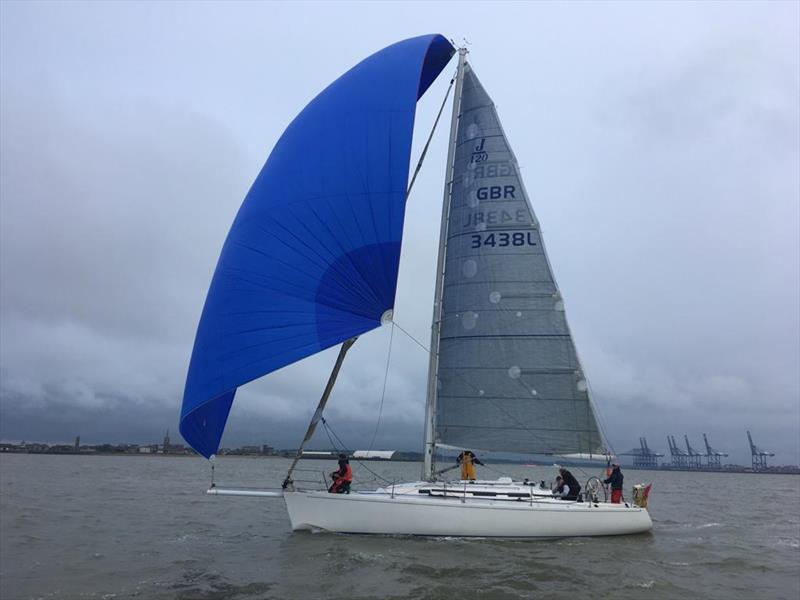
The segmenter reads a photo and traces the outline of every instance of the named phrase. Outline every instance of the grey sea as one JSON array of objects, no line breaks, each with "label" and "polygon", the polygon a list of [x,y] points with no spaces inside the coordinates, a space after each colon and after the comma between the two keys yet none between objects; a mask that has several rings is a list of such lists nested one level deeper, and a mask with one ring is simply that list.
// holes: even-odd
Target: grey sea
[{"label": "grey sea", "polygon": [[[652,534],[614,538],[585,538],[554,540],[514,540],[390,537],[291,532],[282,500],[205,496],[210,476],[209,464],[200,458],[26,455],[1,455],[0,460],[0,599],[210,599],[411,598],[419,599],[614,598],[800,599],[800,476],[626,471],[626,490],[637,481],[654,481],[650,510],[655,524]],[[223,458],[217,461],[217,482],[221,485],[273,486],[284,476],[288,461],[280,459]],[[493,478],[502,473],[518,477],[551,479],[554,468],[492,465],[481,475]],[[372,463],[368,467],[389,480],[417,479],[418,463]],[[318,479],[335,464],[323,461],[302,461],[307,476]],[[355,464],[356,479],[364,488],[375,488],[374,476]]]}]

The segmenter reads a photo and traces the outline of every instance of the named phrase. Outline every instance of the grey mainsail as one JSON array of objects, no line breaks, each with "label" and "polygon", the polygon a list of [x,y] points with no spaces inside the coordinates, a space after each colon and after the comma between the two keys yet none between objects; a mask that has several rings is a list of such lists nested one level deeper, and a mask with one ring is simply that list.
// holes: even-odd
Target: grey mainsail
[{"label": "grey mainsail", "polygon": [[524,189],[515,158],[502,129],[493,103],[467,62],[464,72],[451,187],[446,253],[441,301],[442,305],[435,401],[435,444],[494,451],[529,453],[571,453],[604,454],[604,445],[590,401],[586,380],[566,321],[564,306],[542,243],[539,226]]}]

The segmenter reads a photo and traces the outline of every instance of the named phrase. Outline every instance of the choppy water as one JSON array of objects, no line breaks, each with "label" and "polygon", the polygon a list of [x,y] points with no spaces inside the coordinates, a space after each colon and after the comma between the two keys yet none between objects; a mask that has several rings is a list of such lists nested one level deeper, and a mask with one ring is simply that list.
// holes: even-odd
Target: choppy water
[{"label": "choppy water", "polygon": [[[291,532],[282,500],[204,496],[209,477],[208,464],[198,458],[0,455],[0,596],[3,600],[95,598],[198,599],[344,598],[487,599],[538,598],[677,598],[796,598],[800,597],[800,476],[626,472],[626,489],[635,481],[652,478],[655,483],[650,507],[655,525],[653,534],[615,538],[587,538],[541,541],[426,539]],[[284,459],[226,459],[218,460],[217,477],[220,484],[274,485],[282,479],[288,463]],[[416,480],[420,465],[408,463],[368,463],[388,479]],[[513,476],[551,479],[553,469],[502,465],[496,468]],[[302,461],[303,467],[332,471],[333,462]],[[375,487],[368,474],[354,464],[355,475],[366,487]]]}]

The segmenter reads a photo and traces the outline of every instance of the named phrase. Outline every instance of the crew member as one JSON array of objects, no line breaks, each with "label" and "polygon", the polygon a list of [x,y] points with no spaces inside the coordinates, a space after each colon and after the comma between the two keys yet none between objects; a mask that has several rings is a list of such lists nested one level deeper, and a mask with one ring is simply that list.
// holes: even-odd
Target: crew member
[{"label": "crew member", "polygon": [[581,487],[577,480],[571,473],[571,472],[564,468],[560,468],[559,472],[562,478],[565,488],[568,488],[568,493],[561,499],[577,501],[581,490]]},{"label": "crew member", "polygon": [[456,460],[457,463],[460,467],[461,480],[468,480],[472,481],[476,480],[476,474],[474,464],[483,465],[483,464],[475,455],[471,450],[463,450],[458,456]]},{"label": "crew member", "polygon": [[623,481],[624,477],[621,471],[619,463],[612,463],[612,470],[609,477],[603,481],[606,484],[610,484],[612,492],[611,495],[611,503],[620,503],[622,499],[623,489]]},{"label": "crew member", "polygon": [[330,493],[344,493],[349,494],[350,490],[350,486],[353,478],[352,474],[352,470],[349,464],[346,454],[339,454],[338,461],[339,469],[331,473],[330,476],[332,478],[333,482],[328,491]]},{"label": "crew member", "polygon": [[565,499],[569,495],[570,491],[569,486],[565,484],[563,479],[559,474],[556,478],[554,487],[552,491],[555,498],[561,499]]}]

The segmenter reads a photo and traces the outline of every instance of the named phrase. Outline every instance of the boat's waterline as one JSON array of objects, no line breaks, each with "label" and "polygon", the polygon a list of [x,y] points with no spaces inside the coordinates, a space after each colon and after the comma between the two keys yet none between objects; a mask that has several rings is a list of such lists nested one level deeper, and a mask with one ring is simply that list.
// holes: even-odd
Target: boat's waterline
[{"label": "boat's waterline", "polygon": [[623,535],[642,533],[652,530],[652,521],[646,509],[623,504],[568,502],[553,500],[493,500],[380,493],[331,494],[320,491],[285,491],[284,497],[293,530],[321,530],[343,533],[469,537],[542,538]]}]

